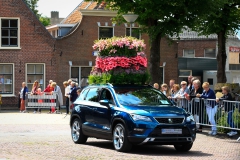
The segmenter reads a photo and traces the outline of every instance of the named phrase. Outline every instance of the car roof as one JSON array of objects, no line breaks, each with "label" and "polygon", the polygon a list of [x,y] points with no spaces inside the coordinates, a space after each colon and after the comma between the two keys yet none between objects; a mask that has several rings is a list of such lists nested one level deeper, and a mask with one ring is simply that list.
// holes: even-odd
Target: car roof
[{"label": "car roof", "polygon": [[152,86],[150,85],[139,85],[127,84],[123,84],[117,85],[119,84],[112,84],[108,83],[106,84],[92,84],[88,86],[84,87],[86,88],[99,87],[103,88],[101,87],[107,88],[111,88],[115,89],[120,88],[152,88]]}]

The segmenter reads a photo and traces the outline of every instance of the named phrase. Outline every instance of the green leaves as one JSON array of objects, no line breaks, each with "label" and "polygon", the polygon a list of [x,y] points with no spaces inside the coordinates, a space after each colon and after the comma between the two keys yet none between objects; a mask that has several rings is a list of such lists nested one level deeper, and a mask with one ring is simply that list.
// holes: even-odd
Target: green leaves
[{"label": "green leaves", "polygon": [[37,9],[38,5],[37,7],[37,4],[39,0],[24,0],[27,4],[28,6],[33,12],[37,17],[41,23],[45,26],[46,26],[50,25],[50,18],[46,17],[47,16],[42,16]]},{"label": "green leaves", "polygon": [[140,84],[140,85],[148,83],[150,76],[148,72],[147,72],[143,74],[131,73],[130,74],[124,73],[120,73],[116,74],[110,73],[103,73],[100,75],[91,75],[88,77],[89,83],[90,84],[104,84],[108,83],[117,84]]}]

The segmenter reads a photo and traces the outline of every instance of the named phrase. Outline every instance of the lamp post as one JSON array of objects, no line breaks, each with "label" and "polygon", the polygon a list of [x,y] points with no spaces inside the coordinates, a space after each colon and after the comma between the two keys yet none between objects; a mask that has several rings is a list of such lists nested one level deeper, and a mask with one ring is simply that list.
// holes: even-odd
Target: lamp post
[{"label": "lamp post", "polygon": [[123,17],[126,21],[130,23],[130,36],[132,36],[132,22],[133,24],[138,17],[138,15],[134,14],[126,14],[124,15],[123,16]]}]

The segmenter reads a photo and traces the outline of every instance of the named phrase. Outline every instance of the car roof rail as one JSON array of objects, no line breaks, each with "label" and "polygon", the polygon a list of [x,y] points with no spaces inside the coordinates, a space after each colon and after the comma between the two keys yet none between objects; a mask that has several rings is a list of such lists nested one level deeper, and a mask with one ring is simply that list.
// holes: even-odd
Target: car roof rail
[{"label": "car roof rail", "polygon": [[112,87],[114,86],[110,83],[102,84],[95,83],[91,83],[93,84],[89,84],[89,86],[96,85],[101,86],[102,85],[106,85]]},{"label": "car roof rail", "polygon": [[114,86],[110,83],[105,83],[111,87],[112,87]]}]

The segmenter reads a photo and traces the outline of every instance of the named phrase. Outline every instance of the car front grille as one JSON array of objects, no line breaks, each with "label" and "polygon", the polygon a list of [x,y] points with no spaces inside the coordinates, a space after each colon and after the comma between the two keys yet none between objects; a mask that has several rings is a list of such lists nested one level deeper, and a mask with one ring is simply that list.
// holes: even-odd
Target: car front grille
[{"label": "car front grille", "polygon": [[177,118],[156,118],[155,116],[155,118],[159,123],[166,124],[179,124],[183,123],[184,119],[183,117]]},{"label": "car front grille", "polygon": [[181,128],[182,130],[182,134],[162,134],[162,129],[164,128],[158,127],[154,129],[149,136],[152,137],[190,137],[191,135],[188,129],[186,128]]}]

